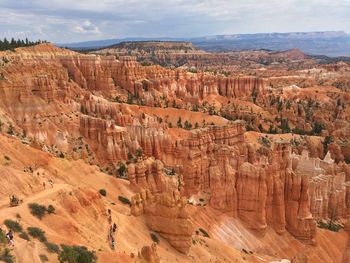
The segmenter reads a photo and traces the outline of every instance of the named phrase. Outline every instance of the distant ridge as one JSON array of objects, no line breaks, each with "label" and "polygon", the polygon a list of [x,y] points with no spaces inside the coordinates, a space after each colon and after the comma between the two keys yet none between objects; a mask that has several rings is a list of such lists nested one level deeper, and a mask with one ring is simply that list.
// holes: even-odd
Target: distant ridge
[{"label": "distant ridge", "polygon": [[313,55],[324,55],[333,57],[340,56],[350,56],[350,36],[343,31],[320,31],[318,32],[302,32],[280,33],[239,34],[221,35],[207,36],[191,38],[132,38],[101,40],[62,44],[57,44],[58,46],[81,50],[88,49],[97,49],[114,45],[122,42],[155,41],[176,41],[191,42],[198,48],[208,51],[246,50],[266,49],[278,51],[293,49],[300,49],[302,52]]}]

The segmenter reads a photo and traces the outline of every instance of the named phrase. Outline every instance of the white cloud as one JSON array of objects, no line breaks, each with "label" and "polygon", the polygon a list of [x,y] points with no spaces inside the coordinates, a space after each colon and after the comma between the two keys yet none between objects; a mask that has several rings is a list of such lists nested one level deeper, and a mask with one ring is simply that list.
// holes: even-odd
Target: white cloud
[{"label": "white cloud", "polygon": [[90,21],[89,20],[85,20],[83,23],[74,27],[74,32],[85,34],[99,34],[100,32],[99,28],[94,24]]},{"label": "white cloud", "polygon": [[336,30],[347,30],[350,26],[350,0],[222,0],[102,0],[49,0],[0,0],[0,38],[5,35],[17,32],[32,32],[28,37],[34,39],[40,38],[56,42],[71,42],[96,39],[111,38],[119,38],[131,36],[148,37],[162,36],[185,37],[220,34],[268,32],[307,31]]}]

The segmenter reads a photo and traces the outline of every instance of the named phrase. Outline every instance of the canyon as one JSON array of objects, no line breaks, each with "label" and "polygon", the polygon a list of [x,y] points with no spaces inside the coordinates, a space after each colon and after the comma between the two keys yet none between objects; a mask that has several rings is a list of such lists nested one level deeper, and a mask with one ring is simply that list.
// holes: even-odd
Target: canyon
[{"label": "canyon", "polygon": [[[52,243],[74,245],[82,244],[96,253],[99,262],[349,262],[348,222],[350,215],[350,80],[350,64],[346,62],[332,62],[325,64],[297,50],[280,52],[254,51],[211,53],[196,48],[190,43],[146,42],[124,44],[83,54],[46,43],[0,53],[0,217],[1,221],[21,215],[20,223],[25,226],[40,226],[47,234]],[[42,244],[36,240],[26,241],[16,236],[18,244],[13,253],[19,262],[40,262],[39,254],[47,254]],[[57,212],[40,220],[33,217],[26,206],[33,201],[55,205]],[[106,238],[108,232],[107,209],[117,221],[116,250],[111,249]],[[8,197],[15,193],[21,197],[24,203],[16,207],[7,207]],[[49,180],[55,181],[52,190],[42,185]],[[56,255],[48,254],[50,262],[58,262]],[[101,188],[108,192],[105,196],[98,193]]]}]

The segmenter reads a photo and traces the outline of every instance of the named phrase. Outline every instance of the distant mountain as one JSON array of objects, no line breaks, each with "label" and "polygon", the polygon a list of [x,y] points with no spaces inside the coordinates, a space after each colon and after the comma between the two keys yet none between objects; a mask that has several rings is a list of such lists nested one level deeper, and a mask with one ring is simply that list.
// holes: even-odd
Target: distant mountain
[{"label": "distant mountain", "polygon": [[255,34],[227,35],[221,35],[197,38],[192,41],[196,46],[205,50],[214,51],[239,50],[246,49],[250,50],[259,49],[266,49],[278,51],[278,50],[299,49],[308,54],[315,55],[325,55],[333,57],[336,56],[350,56],[350,36],[344,32],[332,31],[328,32],[310,32],[304,33],[300,32],[290,33],[277,33]]},{"label": "distant mountain", "polygon": [[60,47],[65,47],[75,49],[97,49],[112,46],[118,44],[122,42],[133,42],[150,41],[154,40],[155,41],[182,41],[185,39],[183,38],[147,38],[132,37],[128,38],[117,39],[99,40],[91,41],[79,42],[71,43],[55,44]]},{"label": "distant mountain", "polygon": [[126,41],[149,41],[153,40],[158,41],[187,41],[191,42],[196,46],[201,49],[209,51],[247,50],[266,49],[277,51],[293,49],[299,49],[308,54],[315,55],[325,55],[333,57],[338,56],[350,56],[350,35],[349,35],[342,31],[327,31],[325,32],[304,32],[282,33],[241,34],[223,35],[208,36],[193,38],[135,38],[115,39],[75,43],[63,44],[58,44],[59,46],[77,49],[96,49],[114,45]]}]

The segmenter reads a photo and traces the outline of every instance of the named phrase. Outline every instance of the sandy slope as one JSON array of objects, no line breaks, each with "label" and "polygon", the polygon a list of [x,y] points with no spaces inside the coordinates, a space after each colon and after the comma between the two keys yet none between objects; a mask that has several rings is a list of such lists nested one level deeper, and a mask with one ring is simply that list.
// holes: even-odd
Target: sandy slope
[{"label": "sandy slope", "polygon": [[[117,199],[118,194],[130,198],[133,193],[130,189],[128,181],[115,178],[100,172],[98,167],[89,165],[80,160],[76,161],[56,158],[21,143],[15,139],[0,135],[0,160],[7,156],[11,159],[6,165],[1,164],[0,189],[0,223],[9,218],[15,220],[18,213],[21,217],[20,223],[25,230],[29,226],[39,227],[44,230],[49,241],[57,244],[84,245],[96,251],[100,262],[133,262],[129,255],[132,253],[136,254],[143,246],[151,244],[150,232],[144,222],[143,218],[131,216],[129,207],[120,203]],[[249,257],[235,249],[215,240],[194,236],[195,241],[187,257],[173,249],[162,237],[157,251],[162,262],[241,262],[243,257]],[[39,255],[44,254],[48,256],[51,262],[57,262],[57,256],[47,252],[45,247],[40,242],[33,239],[29,242],[22,239],[15,235],[16,246],[13,252],[19,262],[27,262],[40,263]],[[112,210],[113,220],[118,225],[118,229],[116,241],[117,247],[116,253],[111,250],[107,241],[108,223],[106,213],[107,207]],[[28,204],[33,202],[45,205],[53,204],[56,209],[55,214],[46,216],[41,221],[29,213]],[[24,202],[18,207],[8,207],[8,196],[14,193],[18,194]],[[35,173],[22,172],[24,168],[41,161],[40,165],[36,165]],[[108,197],[102,197],[97,193],[100,188],[106,189]],[[48,181],[53,178],[54,184],[52,189]],[[253,256],[251,262],[262,262],[256,261]],[[42,182],[46,182],[45,189]]]},{"label": "sandy slope", "polygon": [[[150,232],[144,222],[143,217],[135,217],[130,215],[130,208],[118,201],[118,194],[130,198],[133,194],[128,181],[116,178],[100,172],[98,167],[90,165],[81,160],[77,161],[55,158],[20,142],[16,139],[0,135],[0,220],[1,224],[6,218],[15,220],[18,213],[21,217],[20,222],[24,230],[29,226],[36,226],[44,230],[49,241],[57,244],[84,245],[96,251],[100,262],[133,262],[130,253],[136,254],[143,246],[151,244]],[[318,231],[317,239],[318,247],[308,247],[296,240],[287,233],[280,236],[270,229],[264,237],[258,236],[246,229],[240,221],[229,217],[209,208],[200,208],[192,206],[192,218],[197,228],[201,227],[210,233],[211,238],[205,238],[199,235],[193,235],[193,244],[187,257],[173,249],[161,236],[158,252],[162,262],[267,262],[278,259],[293,257],[297,252],[305,250],[310,256],[310,262],[339,262],[345,246],[346,236],[344,232],[336,234],[329,231]],[[57,262],[57,255],[49,254],[43,244],[35,240],[28,242],[20,238],[15,234],[16,245],[13,252],[19,262],[40,263],[39,254],[46,254],[51,262]],[[28,204],[34,202],[45,205],[53,204],[57,212],[40,220],[30,214]],[[106,211],[109,207],[112,211],[113,220],[118,226],[116,240],[117,248],[115,253],[111,250],[107,241],[108,224]],[[9,194],[17,193],[24,201],[20,206],[11,208],[7,205]],[[107,192],[107,197],[102,197],[98,194],[98,190],[104,188]],[[34,173],[24,172],[25,168],[30,166],[34,168]],[[242,252],[242,248],[253,251],[252,255]],[[48,182],[51,178],[55,182],[52,188]]]}]

